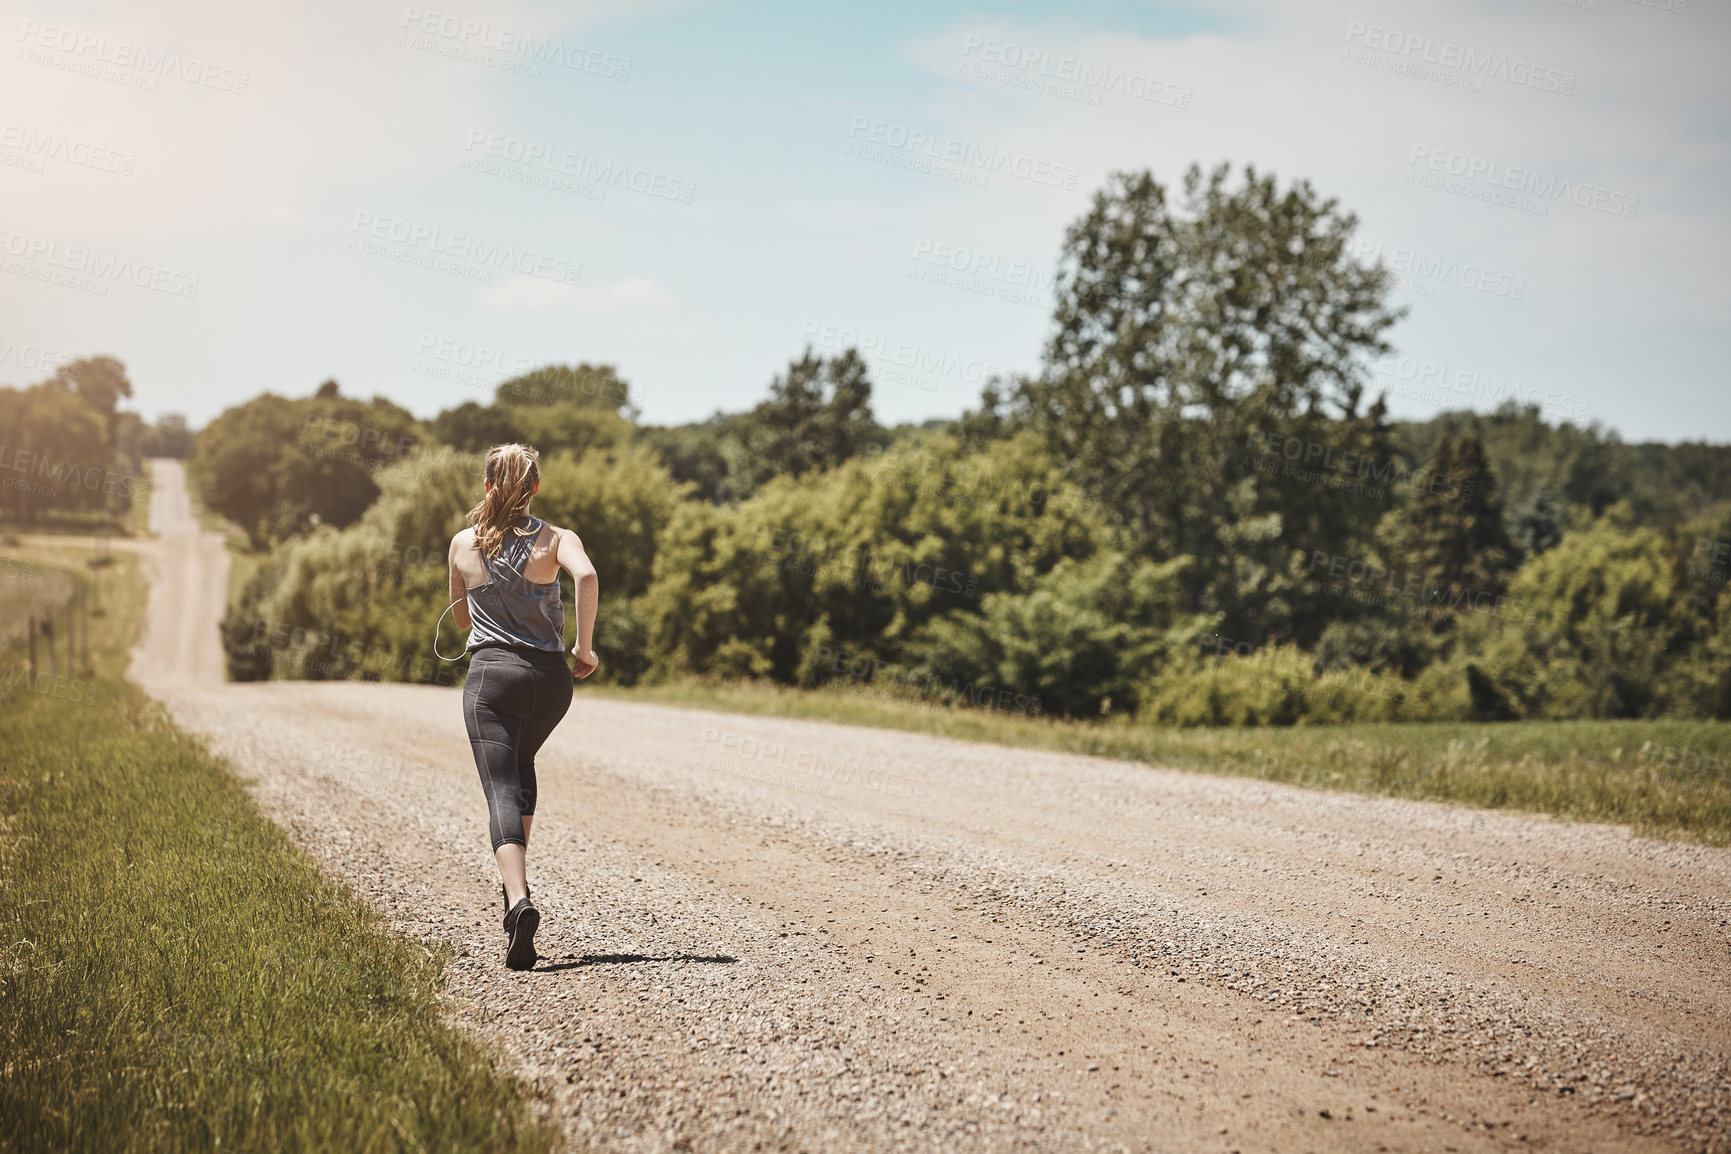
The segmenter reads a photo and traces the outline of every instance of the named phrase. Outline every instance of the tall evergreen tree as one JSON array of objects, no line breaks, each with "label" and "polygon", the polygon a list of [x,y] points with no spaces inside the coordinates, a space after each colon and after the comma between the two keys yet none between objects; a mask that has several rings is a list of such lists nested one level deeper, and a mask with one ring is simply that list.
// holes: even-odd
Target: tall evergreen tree
[{"label": "tall evergreen tree", "polygon": [[1456,443],[1446,436],[1439,440],[1422,473],[1415,478],[1416,497],[1402,517],[1398,536],[1399,564],[1422,576],[1424,596],[1439,611],[1432,622],[1444,628],[1456,610],[1491,605],[1504,591],[1515,561],[1515,548],[1504,529],[1502,504],[1496,479],[1478,437],[1469,434]]}]

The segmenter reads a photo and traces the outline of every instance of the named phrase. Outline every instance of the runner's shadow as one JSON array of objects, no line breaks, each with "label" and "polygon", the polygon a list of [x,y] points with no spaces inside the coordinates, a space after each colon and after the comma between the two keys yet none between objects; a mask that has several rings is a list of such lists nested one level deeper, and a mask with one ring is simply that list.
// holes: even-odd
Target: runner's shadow
[{"label": "runner's shadow", "polygon": [[585,955],[575,960],[537,966],[535,972],[553,972],[593,965],[631,964],[667,962],[685,962],[715,964],[732,964],[738,962],[738,958],[728,955],[648,955],[627,953]]}]

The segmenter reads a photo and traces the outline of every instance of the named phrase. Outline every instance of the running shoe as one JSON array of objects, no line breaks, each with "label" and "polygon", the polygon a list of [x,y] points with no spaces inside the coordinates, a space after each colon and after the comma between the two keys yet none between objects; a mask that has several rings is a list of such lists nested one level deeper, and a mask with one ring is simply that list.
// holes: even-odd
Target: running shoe
[{"label": "running shoe", "polygon": [[505,928],[508,935],[506,962],[508,968],[514,970],[527,970],[532,968],[537,957],[533,941],[539,922],[539,913],[527,896],[514,905],[505,917]]}]

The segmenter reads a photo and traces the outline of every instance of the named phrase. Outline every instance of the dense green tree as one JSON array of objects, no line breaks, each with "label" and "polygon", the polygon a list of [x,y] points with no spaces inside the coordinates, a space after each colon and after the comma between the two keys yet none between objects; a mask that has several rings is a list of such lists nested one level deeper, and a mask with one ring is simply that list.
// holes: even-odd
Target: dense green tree
[{"label": "dense green tree", "polygon": [[191,454],[194,443],[194,437],[183,415],[169,412],[147,429],[142,446],[143,455],[151,457],[184,458]]},{"label": "dense green tree", "polygon": [[461,452],[482,453],[496,444],[524,442],[527,438],[508,406],[485,405],[469,400],[456,407],[442,411],[430,422],[429,431],[434,439]]},{"label": "dense green tree", "polygon": [[1588,530],[1567,535],[1556,547],[1531,560],[1509,581],[1508,594],[1513,611],[1477,623],[1492,636],[1483,644],[1471,647],[1483,656],[1468,655],[1522,715],[1548,717],[1632,717],[1658,713],[1664,704],[1657,690],[1670,636],[1669,613],[1673,582],[1665,540],[1656,529],[1636,527],[1626,508],[1605,517]]},{"label": "dense green tree", "polygon": [[1669,528],[1710,515],[1716,503],[1731,498],[1731,445],[1683,444],[1627,444],[1595,424],[1583,427],[1570,423],[1548,424],[1538,406],[1507,403],[1488,415],[1464,410],[1444,412],[1424,422],[1400,422],[1394,430],[1407,465],[1416,470],[1442,437],[1477,436],[1499,479],[1511,520],[1510,536],[1520,536],[1512,518],[1531,509],[1542,491],[1556,508],[1562,528],[1599,517],[1612,505],[1625,500],[1642,523]]},{"label": "dense green tree", "polygon": [[731,466],[727,448],[737,446],[737,435],[734,430],[739,416],[718,413],[707,420],[673,427],[645,427],[638,432],[642,441],[653,449],[674,478],[681,482],[690,484],[693,497],[712,504],[720,504],[726,497]]},{"label": "dense green tree", "polygon": [[687,502],[673,516],[657,556],[654,582],[641,603],[656,675],[762,676],[801,684],[825,679],[820,654],[848,652],[850,662],[906,664],[914,658],[908,641],[925,623],[951,610],[976,613],[983,594],[1018,590],[1026,575],[1045,572],[1064,557],[1086,558],[1100,547],[1105,529],[1063,485],[1061,473],[1032,437],[998,442],[982,454],[966,455],[952,436],[931,433],[814,476],[777,478],[746,502],[719,507]]},{"label": "dense green tree", "polygon": [[1523,551],[1529,555],[1538,555],[1555,546],[1561,539],[1566,527],[1562,511],[1552,499],[1548,489],[1539,488],[1514,520],[1513,535]]},{"label": "dense green tree", "polygon": [[122,362],[109,356],[74,359],[56,370],[52,383],[69,391],[102,417],[110,444],[115,444],[115,426],[119,402],[132,396],[133,388]]},{"label": "dense green tree", "polygon": [[48,511],[77,512],[102,509],[115,459],[104,413],[92,407],[58,381],[50,381],[24,389],[0,389],[0,471],[8,481],[0,494],[12,518],[29,523]]},{"label": "dense green tree", "polygon": [[1618,495],[1629,500],[1636,515],[1649,523],[1669,525],[1712,517],[1716,508],[1731,499],[1731,444],[1710,444],[1703,442],[1684,442],[1677,444],[1650,443],[1620,446],[1620,468],[1625,486]]},{"label": "dense green tree", "polygon": [[117,408],[133,392],[123,364],[110,356],[75,359],[63,365],[47,380],[26,390],[0,389],[0,467],[24,475],[9,477],[8,494],[0,502],[13,516],[26,520],[45,514],[103,515],[111,518],[144,492],[142,454],[145,439],[142,419],[135,413]]},{"label": "dense green tree", "polygon": [[853,348],[831,358],[815,357],[809,347],[771,382],[769,398],[755,406],[738,424],[739,457],[735,460],[730,483],[734,496],[744,496],[776,477],[799,477],[836,466],[860,453],[872,441],[876,426],[871,409],[871,386],[864,360]]},{"label": "dense green tree", "polygon": [[965,411],[949,430],[970,451],[980,451],[992,442],[1012,436],[1026,426],[1024,415],[1017,410],[1011,400],[1020,386],[1016,380],[995,376],[988,379],[982,388],[979,407]]},{"label": "dense green tree", "polygon": [[1183,613],[1181,571],[1191,560],[1182,558],[1160,565],[1110,550],[1085,560],[1062,558],[1046,574],[1024,573],[1018,582],[1026,591],[985,594],[979,612],[953,610],[929,622],[909,647],[915,666],[914,684],[939,686],[972,685],[976,704],[981,693],[1029,697],[1040,702],[1040,713],[1087,717],[1137,709],[1140,687],[1201,629],[1201,619]]},{"label": "dense green tree", "polygon": [[1435,657],[1436,646],[1419,622],[1397,612],[1371,612],[1350,614],[1342,612],[1325,627],[1313,650],[1313,670],[1318,673],[1355,669],[1406,677],[1413,676]]},{"label": "dense green tree", "polygon": [[[1015,398],[1021,418],[1043,434],[1054,457],[1070,464],[1076,480],[1127,528],[1134,549],[1154,558],[1195,557],[1185,576],[1189,609],[1220,613],[1230,630],[1279,632],[1291,612],[1282,602],[1297,554],[1341,548],[1341,529],[1374,518],[1374,508],[1323,480],[1270,485],[1238,466],[1249,448],[1264,454],[1269,438],[1298,436],[1307,468],[1323,457],[1345,462],[1322,417],[1358,418],[1370,356],[1388,350],[1382,334],[1399,316],[1384,304],[1388,275],[1356,263],[1347,246],[1357,221],[1301,181],[1282,191],[1274,179],[1247,168],[1236,186],[1223,165],[1205,176],[1194,166],[1185,176],[1182,212],[1169,208],[1166,189],[1148,172],[1114,174],[1066,236],[1057,279],[1055,325],[1040,376],[1021,382]],[[1333,502],[1340,525],[1286,535],[1286,516]]]},{"label": "dense green tree", "polygon": [[1414,499],[1400,514],[1394,531],[1396,564],[1404,575],[1417,577],[1424,601],[1433,611],[1432,621],[1439,630],[1452,623],[1455,612],[1490,605],[1503,593],[1515,559],[1515,549],[1506,532],[1498,483],[1477,437],[1468,435],[1455,444],[1446,437],[1440,440],[1416,481]]},{"label": "dense green tree", "polygon": [[605,411],[634,422],[639,412],[631,399],[629,386],[612,365],[581,363],[575,366],[549,365],[503,382],[496,390],[496,403],[532,407],[548,407],[566,405]]},{"label": "dense green tree", "polygon": [[354,522],[379,494],[372,474],[379,468],[417,455],[425,433],[410,413],[379,396],[367,402],[341,396],[334,387],[317,396],[293,400],[268,393],[226,411],[199,433],[189,470],[208,507],[244,528],[255,549],[321,524],[340,527]]},{"label": "dense green tree", "polygon": [[[480,457],[447,454],[407,460],[378,471],[378,496],[355,523],[341,530],[326,523],[276,547],[269,563],[254,576],[223,622],[222,631],[230,676],[237,680],[281,677],[317,680],[359,679],[450,683],[460,679],[461,665],[447,665],[433,653],[433,625],[448,602],[446,548],[473,502],[481,467]],[[440,647],[447,654],[461,652],[462,639],[446,619]]]},{"label": "dense green tree", "polygon": [[471,401],[440,413],[430,424],[431,437],[462,452],[483,452],[497,444],[515,442],[531,444],[545,455],[562,451],[581,455],[593,449],[611,447],[629,439],[636,410],[630,401],[628,386],[611,366],[581,364],[577,366],[550,365],[499,384],[491,405]]},{"label": "dense green tree", "polygon": [[1687,643],[1665,671],[1661,687],[1661,696],[1668,714],[1681,717],[1708,717],[1731,721],[1731,597],[1721,596],[1707,604],[1712,616],[1697,622],[1692,622]]},{"label": "dense green tree", "polygon": [[1690,523],[1671,534],[1669,542],[1672,594],[1667,612],[1670,635],[1666,647],[1667,667],[1660,692],[1667,711],[1678,715],[1731,718],[1731,596],[1724,591],[1731,580],[1731,503],[1711,518]]},{"label": "dense green tree", "polygon": [[582,456],[594,450],[607,450],[629,441],[633,430],[626,419],[607,409],[567,402],[540,406],[514,404],[502,406],[520,433],[519,439],[544,453],[563,452]]}]

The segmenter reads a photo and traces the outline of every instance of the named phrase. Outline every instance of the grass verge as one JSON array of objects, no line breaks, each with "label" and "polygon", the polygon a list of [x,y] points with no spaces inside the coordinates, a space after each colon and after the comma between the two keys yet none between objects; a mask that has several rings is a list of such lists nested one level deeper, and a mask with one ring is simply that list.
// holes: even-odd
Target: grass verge
[{"label": "grass verge", "polygon": [[1310,787],[1546,814],[1577,821],[1627,823],[1641,835],[1731,845],[1731,726],[1715,721],[1628,720],[1490,723],[1421,723],[1275,728],[1178,729],[1141,725],[1127,719],[1085,722],[1030,718],[986,709],[948,708],[849,690],[801,690],[747,683],[720,684],[677,683],[628,689],[599,685],[584,689],[610,697],[730,712],[880,727],[1011,746],[1112,757],[1190,771],[1249,777]]},{"label": "grass verge", "polygon": [[482,1048],[440,1020],[438,986],[444,956],[390,933],[379,914],[327,877],[256,809],[237,777],[196,740],[174,729],[162,708],[122,678],[124,651],[142,611],[142,589],[135,577],[114,581],[114,599],[92,633],[95,679],[79,686],[13,684],[0,707],[0,1121],[0,1150],[547,1150],[559,1135],[530,1118],[527,1090],[494,1070]]}]

